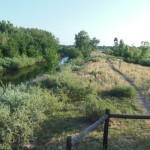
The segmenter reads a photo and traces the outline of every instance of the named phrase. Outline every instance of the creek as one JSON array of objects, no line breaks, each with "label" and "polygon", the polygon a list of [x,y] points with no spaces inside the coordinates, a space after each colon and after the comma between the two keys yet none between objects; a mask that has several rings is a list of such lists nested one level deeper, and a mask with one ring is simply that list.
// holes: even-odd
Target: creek
[{"label": "creek", "polygon": [[[5,72],[1,72],[0,75],[0,82],[1,80],[4,85],[5,85],[11,82],[11,83],[17,85],[15,84],[20,84],[22,82],[28,81],[35,78],[38,75],[45,72],[45,69],[44,64],[37,64],[29,67],[18,69],[20,70]],[[68,57],[65,57],[59,60],[59,65],[64,65],[65,61],[66,63],[68,59]]]}]

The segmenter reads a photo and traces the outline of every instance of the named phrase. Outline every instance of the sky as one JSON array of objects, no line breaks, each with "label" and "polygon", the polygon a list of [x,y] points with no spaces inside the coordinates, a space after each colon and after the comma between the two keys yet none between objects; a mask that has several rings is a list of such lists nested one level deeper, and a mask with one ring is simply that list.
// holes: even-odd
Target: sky
[{"label": "sky", "polygon": [[116,37],[120,40],[121,38],[126,44],[131,45],[139,46],[141,43],[141,41],[150,41],[150,0],[0,0],[0,21],[4,20],[9,21],[15,26],[19,27],[32,28],[36,28],[45,30],[50,32],[58,38],[59,38],[60,44],[66,45],[70,45],[74,44],[74,40],[75,34],[78,34],[81,30],[85,30],[91,38],[95,37],[100,40],[100,45],[112,46],[114,42],[114,38]]}]

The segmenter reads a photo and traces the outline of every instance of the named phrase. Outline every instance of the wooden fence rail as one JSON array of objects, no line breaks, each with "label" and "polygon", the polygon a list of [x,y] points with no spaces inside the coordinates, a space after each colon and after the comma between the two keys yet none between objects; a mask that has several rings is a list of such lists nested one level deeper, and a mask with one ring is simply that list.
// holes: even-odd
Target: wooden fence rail
[{"label": "wooden fence rail", "polygon": [[117,118],[130,119],[150,119],[150,116],[146,115],[132,115],[118,114],[110,114],[110,118]]},{"label": "wooden fence rail", "polygon": [[108,136],[109,120],[111,118],[116,118],[131,119],[150,119],[150,116],[146,115],[133,115],[117,114],[110,114],[110,110],[108,109],[106,109],[106,111],[104,115],[98,120],[94,123],[81,132],[76,136],[73,138],[70,136],[67,137],[67,141],[66,148],[68,150],[72,150],[73,145],[77,143],[79,140],[90,132],[97,128],[99,126],[104,122],[105,122],[104,127],[103,142],[103,150],[107,150],[108,144]]}]

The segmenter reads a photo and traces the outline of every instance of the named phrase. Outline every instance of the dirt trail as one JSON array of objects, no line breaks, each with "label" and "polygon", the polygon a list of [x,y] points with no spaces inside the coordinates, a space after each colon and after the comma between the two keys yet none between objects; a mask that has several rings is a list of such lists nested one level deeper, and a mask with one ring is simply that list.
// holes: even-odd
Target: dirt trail
[{"label": "dirt trail", "polygon": [[149,106],[144,98],[143,94],[142,94],[141,90],[139,90],[135,84],[127,77],[121,72],[115,68],[111,62],[109,60],[108,62],[109,66],[113,71],[118,73],[121,77],[133,87],[134,87],[137,92],[137,95],[136,96],[139,103],[145,114],[146,114],[150,115],[150,106]]}]

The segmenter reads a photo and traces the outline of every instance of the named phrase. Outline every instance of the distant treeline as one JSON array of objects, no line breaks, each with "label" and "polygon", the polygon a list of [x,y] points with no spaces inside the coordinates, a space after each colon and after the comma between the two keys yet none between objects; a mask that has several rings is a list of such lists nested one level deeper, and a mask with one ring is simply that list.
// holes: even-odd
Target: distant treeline
[{"label": "distant treeline", "polygon": [[112,47],[104,47],[104,53],[110,54],[115,56],[122,57],[125,61],[133,63],[136,63],[147,66],[150,66],[150,43],[147,41],[143,41],[142,40],[141,45],[140,47],[130,46],[126,45],[122,39],[118,42],[118,38],[115,38],[114,41],[114,46]]},{"label": "distant treeline", "polygon": [[47,48],[51,48],[57,50],[58,48],[58,41],[52,33],[43,30],[31,28],[16,27],[11,23],[8,21],[1,21],[0,24],[0,56],[1,58],[6,57],[11,57],[9,58],[25,55],[29,57],[34,57],[41,56],[45,54],[45,49]]}]

